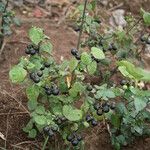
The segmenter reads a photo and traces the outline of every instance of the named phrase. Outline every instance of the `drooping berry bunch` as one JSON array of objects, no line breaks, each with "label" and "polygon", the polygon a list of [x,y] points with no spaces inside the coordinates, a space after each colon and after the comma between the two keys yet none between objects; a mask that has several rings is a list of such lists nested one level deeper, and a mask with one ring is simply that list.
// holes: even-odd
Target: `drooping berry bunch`
[{"label": "drooping berry bunch", "polygon": [[74,133],[71,134],[67,136],[67,141],[69,141],[73,146],[77,146],[82,139],[82,136],[81,135],[74,132]]},{"label": "drooping berry bunch", "polygon": [[34,81],[35,83],[39,83],[41,79],[42,75],[43,77],[43,72],[41,71],[36,72],[30,73],[30,79]]},{"label": "drooping berry bunch", "polygon": [[141,38],[141,42],[148,44],[150,44],[150,36],[146,36],[145,35],[141,36],[140,40]]},{"label": "drooping berry bunch", "polygon": [[25,50],[25,53],[29,55],[34,55],[39,53],[39,47],[32,44],[30,44],[30,46],[29,44]]},{"label": "drooping berry bunch", "polygon": [[98,125],[98,121],[92,116],[89,114],[87,115],[86,116],[86,120],[89,124],[90,122],[92,126],[97,126]]},{"label": "drooping berry bunch", "polygon": [[44,86],[45,92],[48,96],[52,95],[56,96],[59,95],[60,92],[58,87],[56,86],[58,85],[54,85],[48,86],[50,85],[46,85]]},{"label": "drooping berry bunch", "polygon": [[115,104],[113,101],[112,103],[104,102],[100,103],[98,102],[93,105],[93,106],[96,111],[96,112],[98,116],[101,116],[105,113],[107,113],[111,110],[109,109],[114,110],[115,108]]},{"label": "drooping berry bunch", "polygon": [[67,118],[63,116],[58,116],[55,118],[55,122],[57,125],[61,125],[67,121]]},{"label": "drooping berry bunch", "polygon": [[50,138],[53,137],[58,130],[58,127],[57,126],[49,127],[51,126],[47,126],[43,128],[44,133],[50,137]]},{"label": "drooping berry bunch", "polygon": [[73,48],[72,50],[71,48],[71,54],[78,60],[82,59],[81,58],[79,51],[77,49]]}]

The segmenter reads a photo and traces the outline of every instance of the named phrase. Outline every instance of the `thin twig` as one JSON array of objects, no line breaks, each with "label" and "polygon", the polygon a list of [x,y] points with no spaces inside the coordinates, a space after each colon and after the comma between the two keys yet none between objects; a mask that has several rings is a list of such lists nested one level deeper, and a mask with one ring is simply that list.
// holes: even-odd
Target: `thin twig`
[{"label": "thin twig", "polygon": [[80,28],[79,36],[77,46],[77,50],[79,50],[81,38],[82,35],[84,22],[86,9],[87,3],[88,0],[85,0],[84,4],[84,8],[83,12],[81,25]]},{"label": "thin twig", "polygon": [[113,11],[123,6],[125,4],[123,2],[121,3],[120,4],[109,9],[109,11]]},{"label": "thin twig", "polygon": [[[7,94],[7,95],[13,99],[20,105],[21,105],[24,110],[30,115],[30,113],[22,103],[20,102],[12,95],[5,90],[3,90],[3,93]],[[1,91],[1,93],[2,93],[2,92]]]},{"label": "thin twig", "polygon": [[8,121],[9,115],[11,110],[10,109],[8,114],[7,114],[6,127],[6,134],[5,138],[6,136],[5,145],[5,149],[7,149],[7,142],[8,132],[9,120]]}]

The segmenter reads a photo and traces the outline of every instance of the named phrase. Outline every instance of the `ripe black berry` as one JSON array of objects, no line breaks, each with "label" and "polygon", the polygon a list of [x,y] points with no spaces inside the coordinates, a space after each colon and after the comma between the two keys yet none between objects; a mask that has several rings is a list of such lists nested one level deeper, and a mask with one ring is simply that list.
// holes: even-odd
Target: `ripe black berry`
[{"label": "ripe black berry", "polygon": [[25,52],[26,54],[30,54],[30,50],[27,48],[26,47]]},{"label": "ripe black berry", "polygon": [[93,118],[91,122],[92,126],[97,126],[98,124],[98,122],[94,119]]},{"label": "ripe black berry", "polygon": [[103,114],[103,113],[102,109],[98,109],[97,111],[97,115],[100,116],[104,115]]},{"label": "ripe black berry", "polygon": [[36,54],[36,50],[35,49],[31,49],[30,52],[31,55],[35,55]]},{"label": "ripe black berry", "polygon": [[87,115],[86,117],[86,121],[89,122],[91,122],[92,118],[90,115]]},{"label": "ripe black berry", "polygon": [[75,140],[71,140],[73,141],[71,142],[73,146],[77,146],[79,142],[77,139],[73,139]]},{"label": "ripe black berry", "polygon": [[43,76],[43,72],[42,71],[38,71],[37,74],[40,78],[41,77]]},{"label": "ripe black berry", "polygon": [[94,103],[93,107],[94,107],[95,110],[97,110],[101,107],[99,103]]},{"label": "ripe black berry", "polygon": [[40,78],[37,76],[35,76],[33,80],[35,83],[39,83],[40,82]]},{"label": "ripe black berry", "polygon": [[76,59],[79,60],[81,59],[80,53],[79,55],[78,52],[75,56]]},{"label": "ripe black berry", "polygon": [[82,140],[82,136],[81,135],[77,135],[76,137],[78,141],[81,141]]},{"label": "ripe black berry", "polygon": [[47,90],[44,92],[48,95],[51,95],[52,93],[52,91],[48,89],[49,90]]},{"label": "ripe black berry", "polygon": [[147,37],[146,44],[150,44],[150,36],[148,39]]},{"label": "ripe black berry", "polygon": [[54,88],[52,91],[52,94],[56,96],[59,94],[59,89],[58,88]]},{"label": "ripe black berry", "polygon": [[88,85],[86,89],[89,91],[92,91],[93,87],[90,85]]},{"label": "ripe black berry", "polygon": [[48,134],[49,138],[50,137],[54,136],[54,132],[50,129],[47,134]]},{"label": "ripe black berry", "polygon": [[142,41],[140,42],[145,42],[146,41],[146,37],[144,36],[145,35],[141,36],[140,40]]},{"label": "ripe black berry", "polygon": [[41,68],[40,69],[40,70],[44,70],[45,68],[45,66],[43,64]]},{"label": "ripe black berry", "polygon": [[125,80],[121,80],[120,82],[120,86],[121,84],[122,86],[127,84],[128,82]]},{"label": "ripe black berry", "polygon": [[71,142],[75,137],[73,134],[67,136],[67,141]]},{"label": "ripe black berry", "polygon": [[43,128],[44,133],[49,133],[47,132],[51,129],[49,128],[51,127],[47,126]]},{"label": "ripe black berry", "polygon": [[30,79],[32,79],[32,81],[35,77],[35,73],[30,73]]},{"label": "ripe black berry", "polygon": [[44,65],[46,68],[50,67],[50,63],[46,62],[45,61]]},{"label": "ripe black berry", "polygon": [[107,105],[103,107],[102,110],[104,113],[108,113],[110,109],[109,110],[109,105],[108,107]]},{"label": "ripe black berry", "polygon": [[72,50],[71,48],[71,53],[74,57],[78,52],[78,50],[74,48]]}]

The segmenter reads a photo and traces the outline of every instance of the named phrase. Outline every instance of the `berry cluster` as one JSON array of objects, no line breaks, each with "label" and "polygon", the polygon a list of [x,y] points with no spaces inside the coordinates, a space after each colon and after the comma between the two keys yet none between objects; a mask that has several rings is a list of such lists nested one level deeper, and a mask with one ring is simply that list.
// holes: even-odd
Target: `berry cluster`
[{"label": "berry cluster", "polygon": [[74,133],[71,134],[67,136],[67,141],[72,142],[70,143],[74,146],[77,146],[82,139],[82,136],[78,134]]},{"label": "berry cluster", "polygon": [[44,133],[50,137],[53,137],[58,130],[58,127],[56,126],[53,127],[47,126],[43,128]]},{"label": "berry cluster", "polygon": [[98,124],[98,122],[94,119],[96,118],[94,118],[89,114],[87,115],[86,116],[86,120],[89,124],[90,122],[92,126],[97,126]]},{"label": "berry cluster", "polygon": [[54,85],[50,86],[46,85],[45,87],[44,85],[45,92],[48,96],[53,95],[57,96],[57,94],[58,96],[60,92],[58,87],[56,86],[58,85]]},{"label": "berry cluster", "polygon": [[146,37],[144,34],[142,37],[141,35],[141,42],[143,42],[147,44],[150,44],[150,36]]},{"label": "berry cluster", "polygon": [[60,125],[66,122],[67,120],[67,118],[63,116],[57,116],[55,119],[55,121],[57,125]]},{"label": "berry cluster", "polygon": [[36,55],[34,54],[39,53],[39,47],[31,44],[30,45],[29,44],[25,50],[25,53],[29,55]]},{"label": "berry cluster", "polygon": [[100,116],[104,114],[102,113],[107,113],[111,110],[110,109],[114,110],[115,108],[115,103],[113,102],[114,103],[103,102],[101,103],[95,103],[93,106],[96,111],[97,111],[97,115]]},{"label": "berry cluster", "polygon": [[73,48],[72,50],[71,48],[71,54],[78,60],[82,59],[81,58],[81,57],[77,49]]},{"label": "berry cluster", "polygon": [[41,79],[42,75],[43,77],[43,72],[41,70],[37,72],[30,73],[30,79],[34,81],[35,83],[39,83]]}]

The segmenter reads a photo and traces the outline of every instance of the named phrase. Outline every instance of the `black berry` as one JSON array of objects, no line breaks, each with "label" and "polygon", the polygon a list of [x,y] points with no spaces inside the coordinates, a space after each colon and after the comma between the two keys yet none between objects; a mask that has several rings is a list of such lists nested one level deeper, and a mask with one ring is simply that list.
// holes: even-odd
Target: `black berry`
[{"label": "black berry", "polygon": [[54,136],[54,132],[50,129],[47,134],[48,134],[49,138],[50,137]]},{"label": "black berry", "polygon": [[80,53],[79,55],[78,52],[75,56],[76,59],[79,60],[81,59]]},{"label": "black berry", "polygon": [[27,48],[26,47],[25,52],[26,54],[30,54],[30,50]]},{"label": "black berry", "polygon": [[30,73],[30,79],[32,79],[32,81],[35,77],[35,73]]},{"label": "black berry", "polygon": [[44,92],[48,95],[51,95],[52,93],[52,91],[51,90],[47,90]]},{"label": "black berry", "polygon": [[47,132],[51,129],[49,128],[51,127],[47,126],[43,128],[44,133],[49,133]]},{"label": "black berry", "polygon": [[74,48],[72,50],[71,48],[71,53],[74,57],[78,52],[78,50]]},{"label": "black berry", "polygon": [[109,105],[108,107],[107,105],[103,107],[102,110],[104,113],[108,113],[110,109],[109,110]]},{"label": "black berry", "polygon": [[38,71],[37,74],[40,78],[41,77],[43,76],[43,72],[42,71]]},{"label": "black berry", "polygon": [[150,36],[148,39],[147,37],[146,43],[149,44],[150,44]]},{"label": "black berry", "polygon": [[144,36],[145,35],[141,36],[140,40],[142,41],[140,42],[145,42],[146,41],[146,37]]},{"label": "black berry", "polygon": [[92,126],[97,126],[98,124],[98,122],[94,119],[93,118],[91,122]]},{"label": "black berry", "polygon": [[81,141],[82,140],[82,136],[81,135],[77,135],[76,137],[78,141]]},{"label": "black berry", "polygon": [[90,115],[87,115],[86,117],[86,121],[89,122],[91,122],[92,118]]},{"label": "black berry", "polygon": [[73,134],[67,136],[67,141],[71,142],[75,137]]},{"label": "black berry", "polygon": [[116,107],[116,104],[114,102],[112,103],[111,103],[110,107],[113,111]]},{"label": "black berry", "polygon": [[41,68],[40,69],[40,70],[44,70],[45,68],[45,66],[43,64]]},{"label": "black berry", "polygon": [[59,89],[58,88],[54,88],[52,91],[52,94],[56,96],[59,94]]},{"label": "black berry", "polygon": [[122,86],[127,84],[128,82],[125,80],[121,80],[120,82],[120,86],[121,84]]},{"label": "black berry", "polygon": [[31,49],[30,52],[31,55],[35,55],[36,54],[36,50],[35,49]]},{"label": "black berry", "polygon": [[89,91],[92,91],[93,87],[90,85],[88,85],[86,89]]},{"label": "black berry", "polygon": [[98,109],[97,111],[97,115],[100,116],[104,115],[103,114],[103,113],[102,109]]},{"label": "black berry", "polygon": [[50,67],[50,63],[46,62],[45,61],[44,65],[46,68]]},{"label": "black berry", "polygon": [[73,139],[75,140],[71,140],[73,141],[71,142],[73,146],[77,146],[79,142],[77,139]]},{"label": "black berry", "polygon": [[33,80],[35,83],[39,83],[40,82],[40,78],[36,76],[35,77]]},{"label": "black berry", "polygon": [[94,107],[95,110],[97,110],[101,107],[99,103],[94,103],[93,107]]}]

